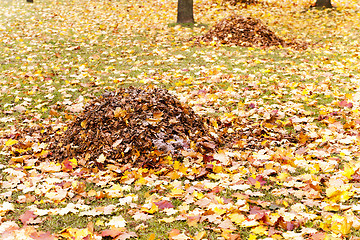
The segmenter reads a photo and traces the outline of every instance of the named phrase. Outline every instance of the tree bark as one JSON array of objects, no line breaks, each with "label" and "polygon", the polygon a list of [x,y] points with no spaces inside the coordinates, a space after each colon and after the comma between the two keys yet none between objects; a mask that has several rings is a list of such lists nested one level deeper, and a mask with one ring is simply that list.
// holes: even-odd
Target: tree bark
[{"label": "tree bark", "polygon": [[315,7],[331,8],[333,7],[331,3],[331,0],[316,0]]},{"label": "tree bark", "polygon": [[193,8],[193,0],[178,0],[177,19],[177,23],[194,23]]},{"label": "tree bark", "polygon": [[26,0],[26,2],[31,3],[33,3],[33,0]]}]

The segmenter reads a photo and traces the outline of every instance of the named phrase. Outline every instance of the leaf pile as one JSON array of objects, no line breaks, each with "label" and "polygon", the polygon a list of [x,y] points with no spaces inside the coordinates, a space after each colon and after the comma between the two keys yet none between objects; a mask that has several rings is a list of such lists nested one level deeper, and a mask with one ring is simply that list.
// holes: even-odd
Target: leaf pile
[{"label": "leaf pile", "polygon": [[251,4],[257,4],[260,2],[256,0],[226,0],[223,2],[230,2],[228,3],[234,6],[238,4],[250,5]]},{"label": "leaf pile", "polygon": [[101,167],[109,163],[116,164],[125,164],[130,163],[135,166],[155,167],[162,155],[169,153],[175,155],[179,154],[183,150],[188,150],[192,147],[197,148],[195,142],[202,143],[201,137],[205,137],[207,131],[201,117],[197,116],[191,108],[185,106],[165,89],[155,88],[131,88],[122,88],[114,92],[108,92],[87,104],[84,110],[68,127],[64,134],[47,135],[50,141],[50,149],[52,153],[52,158],[58,161],[74,158],[81,158],[84,164],[94,165]]},{"label": "leaf pile", "polygon": [[260,20],[249,17],[246,17],[238,15],[233,15],[229,17],[224,19],[219,22],[211,29],[207,33],[202,36],[192,39],[192,41],[199,42],[216,42],[216,43],[232,45],[247,47],[262,47],[281,46],[283,47],[292,46],[296,48],[304,48],[306,47],[304,43],[288,42],[283,39],[279,37],[272,31],[263,24]]}]

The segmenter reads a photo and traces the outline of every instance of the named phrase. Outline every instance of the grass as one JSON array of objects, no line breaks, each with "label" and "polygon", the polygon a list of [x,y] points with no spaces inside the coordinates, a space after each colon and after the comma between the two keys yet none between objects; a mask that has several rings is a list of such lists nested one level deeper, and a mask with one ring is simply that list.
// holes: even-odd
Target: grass
[{"label": "grass", "polygon": [[[304,51],[274,48],[269,49],[200,45],[191,45],[186,41],[192,36],[200,35],[210,27],[218,17],[228,14],[229,10],[222,6],[216,7],[217,15],[212,11],[216,8],[204,2],[203,13],[197,12],[200,24],[178,26],[169,19],[163,19],[164,15],[175,16],[170,2],[166,11],[151,1],[142,4],[150,6],[139,7],[141,3],[120,1],[99,3],[93,2],[73,2],[44,1],[29,5],[8,2],[0,7],[0,12],[9,12],[10,18],[0,18],[0,50],[0,107],[0,135],[2,139],[15,138],[13,127],[19,128],[46,122],[66,121],[65,114],[77,115],[67,108],[83,98],[84,103],[105,92],[124,87],[154,84],[171,90],[200,112],[205,111],[207,116],[223,117],[227,114],[238,111],[246,117],[252,117],[256,120],[264,120],[267,113],[275,110],[285,113],[281,120],[289,134],[299,134],[299,128],[310,133],[308,122],[288,124],[295,117],[308,117],[321,129],[327,129],[332,125],[318,118],[327,115],[343,123],[356,118],[351,109],[342,108],[343,115],[332,116],[331,112],[339,111],[336,102],[346,99],[351,100],[348,94],[357,94],[357,85],[352,82],[359,76],[358,35],[359,27],[353,24],[358,18],[358,14],[350,9],[325,12],[313,9],[303,12],[296,10],[291,13],[284,7],[272,7],[264,11],[259,5],[232,10],[239,14],[251,15],[264,21],[281,36],[290,38],[297,37],[318,44]],[[219,239],[222,233],[216,224],[203,221],[191,226],[184,219],[169,223],[159,222],[161,218],[168,217],[162,210],[154,213],[152,218],[145,222],[133,220],[131,210],[139,210],[154,192],[167,197],[172,189],[167,185],[161,191],[152,186],[135,187],[132,183],[130,193],[139,196],[132,206],[121,206],[109,215],[84,217],[71,213],[63,215],[52,214],[42,217],[43,222],[38,225],[40,230],[58,233],[67,228],[85,228],[89,222],[105,223],[113,216],[122,215],[127,222],[128,231],[136,231],[141,239],[147,239],[152,232],[157,238],[166,239],[171,229],[179,229],[192,236],[202,231],[207,231],[207,239]],[[16,208],[5,216],[5,220],[11,220],[22,226],[19,218],[32,204],[41,209],[64,208],[68,202],[80,202],[91,207],[105,206],[119,203],[119,198],[88,198],[76,200],[69,197],[62,203],[49,203],[43,195],[32,192],[37,197],[37,203],[18,203],[17,199],[24,192],[14,189],[2,189],[13,192],[10,200],[2,197],[1,202],[10,201]],[[301,200],[291,195],[287,199],[274,195],[269,191],[252,187],[251,191],[260,191],[264,196],[250,198],[270,203],[270,210],[275,211],[284,206],[283,200],[295,203]],[[237,227],[236,233],[243,239],[248,238],[252,228]],[[235,200],[232,196],[236,191],[227,189],[218,193],[216,197]],[[291,178],[311,173],[301,166],[296,166],[295,172],[290,173]],[[103,187],[87,182],[85,191],[103,191]],[[1,146],[0,162],[6,165],[11,156],[4,155],[6,148]],[[170,198],[172,203],[178,210],[185,198]],[[303,226],[310,228],[319,228],[319,224],[308,221]],[[251,110],[243,106],[255,103],[254,115],[247,115]],[[98,223],[95,227],[96,232],[108,227]],[[165,181],[185,183],[186,177],[171,181],[160,178]],[[58,118],[50,114],[51,109],[57,109]],[[9,174],[2,172],[2,181],[9,179]],[[359,237],[359,230],[353,230],[350,235]],[[135,230],[142,222],[145,226],[143,230]],[[351,199],[345,203],[358,204],[357,200]],[[190,212],[196,208],[196,204],[189,204]],[[205,188],[199,192],[206,194],[211,190]],[[205,175],[199,182],[209,179]],[[342,170],[345,163],[338,163]],[[245,181],[250,174],[239,180]],[[106,183],[106,189],[113,183]],[[221,184],[222,180],[211,183]],[[182,215],[178,212],[174,217]]]}]

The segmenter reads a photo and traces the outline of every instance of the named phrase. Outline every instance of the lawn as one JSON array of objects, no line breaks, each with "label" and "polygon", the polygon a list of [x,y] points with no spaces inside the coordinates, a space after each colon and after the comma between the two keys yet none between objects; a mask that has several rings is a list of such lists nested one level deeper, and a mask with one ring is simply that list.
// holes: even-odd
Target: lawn
[{"label": "lawn", "polygon": [[[195,24],[190,26],[175,25],[177,1],[162,0],[36,1],[32,4],[16,0],[2,1],[0,7],[0,225],[0,239],[73,239],[78,240],[101,239],[252,239],[360,239],[360,150],[360,12],[360,5],[354,0],[333,0],[334,10],[320,10],[308,7],[314,2],[305,0],[262,3],[245,6],[232,6],[220,0],[194,0]],[[206,119],[213,133],[227,139],[211,154],[191,154],[180,159],[164,156],[167,167],[157,169],[111,166],[101,169],[84,166],[78,158],[70,159],[65,163],[48,157],[47,145],[38,141],[40,135],[49,128],[62,133],[93,99],[105,93],[129,86],[154,86],[166,89],[196,113]],[[276,46],[268,48],[231,46],[218,44],[192,44],[188,39],[205,34],[217,21],[234,14],[253,17],[260,20],[281,38],[307,42],[309,47],[303,50]],[[237,138],[240,132],[247,137]]]}]

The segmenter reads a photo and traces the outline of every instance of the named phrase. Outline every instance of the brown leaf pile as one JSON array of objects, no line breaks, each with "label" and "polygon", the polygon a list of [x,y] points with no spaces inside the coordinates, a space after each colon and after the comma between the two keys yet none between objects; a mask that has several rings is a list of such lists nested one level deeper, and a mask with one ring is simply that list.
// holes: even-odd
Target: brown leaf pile
[{"label": "brown leaf pile", "polygon": [[269,29],[259,20],[249,17],[245,17],[238,15],[234,15],[220,21],[211,29],[207,33],[202,36],[192,39],[192,41],[199,42],[216,42],[216,43],[232,45],[247,47],[263,47],[280,46],[284,47],[291,46],[297,48],[304,48],[306,47],[305,43],[292,42],[288,42],[281,38],[277,36],[274,32]]},{"label": "brown leaf pile", "polygon": [[228,2],[232,5],[234,6],[238,4],[243,4],[248,5],[253,4],[257,4],[260,2],[256,0],[224,0],[224,2]]},{"label": "brown leaf pile", "polygon": [[131,87],[119,89],[119,91],[106,93],[87,104],[84,111],[72,122],[68,126],[68,128],[64,134],[51,136],[47,136],[50,145],[51,157],[57,161],[74,158],[79,159],[79,163],[101,167],[108,164],[125,164],[129,163],[134,166],[153,167],[158,165],[163,154],[177,155],[183,150],[189,150],[202,144],[206,146],[206,135],[207,131],[202,118],[195,114],[191,108],[185,106],[165,89],[153,88],[139,88]]}]

